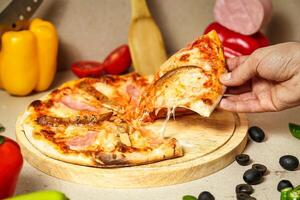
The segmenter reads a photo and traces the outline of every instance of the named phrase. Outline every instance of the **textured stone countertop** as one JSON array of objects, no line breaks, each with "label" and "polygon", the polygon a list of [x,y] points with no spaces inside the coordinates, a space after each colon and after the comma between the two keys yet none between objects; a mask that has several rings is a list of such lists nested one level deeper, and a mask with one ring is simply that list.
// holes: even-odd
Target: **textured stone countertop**
[{"label": "textured stone countertop", "polygon": [[[235,199],[235,186],[240,183],[243,183],[242,174],[249,166],[244,167],[240,166],[235,162],[218,172],[195,181],[177,185],[163,187],[144,189],[105,189],[68,182],[49,176],[35,169],[25,162],[19,180],[16,193],[21,193],[46,189],[53,189],[63,191],[71,200],[92,200],[96,199],[111,200],[127,199],[134,200],[181,200],[183,195],[188,194],[197,196],[202,191],[207,190],[214,194],[217,200],[231,200]],[[297,156],[300,160],[300,141],[292,137],[289,133],[288,126],[288,122],[294,122],[300,124],[300,107],[276,113],[250,114],[248,116],[250,125],[256,125],[264,129],[268,138],[262,143],[256,143],[249,141],[244,153],[249,154],[255,163],[260,163],[264,164],[269,168],[270,172],[265,178],[264,182],[258,185],[254,186],[255,191],[254,196],[259,200],[274,200],[279,199],[279,192],[276,191],[277,183],[282,179],[288,179],[295,185],[300,184],[300,169],[292,172],[283,170],[278,163],[280,156],[287,154],[291,154]],[[0,121],[6,128],[5,135],[14,138],[15,124],[17,117],[32,100],[39,98],[42,94],[38,94],[26,97],[14,97],[9,95],[0,89]],[[76,78],[68,71],[58,72],[53,88],[57,86],[64,81]]]}]

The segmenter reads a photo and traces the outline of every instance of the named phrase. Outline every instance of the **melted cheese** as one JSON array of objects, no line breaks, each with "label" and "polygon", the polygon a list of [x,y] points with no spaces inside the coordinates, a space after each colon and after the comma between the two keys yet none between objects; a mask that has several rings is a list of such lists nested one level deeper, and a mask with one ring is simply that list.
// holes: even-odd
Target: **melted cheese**
[{"label": "melted cheese", "polygon": [[160,135],[160,136],[164,138],[165,136],[166,129],[167,123],[170,119],[170,117],[172,114],[174,118],[175,113],[174,115],[175,112],[174,111],[176,107],[175,105],[174,107],[170,108],[169,106],[167,109],[167,114],[166,118],[163,123],[163,124],[160,129],[159,131]]},{"label": "melted cheese", "polygon": [[176,119],[175,114],[176,108],[175,106],[172,110],[173,121],[174,120],[176,120],[175,117]]},{"label": "melted cheese", "polygon": [[184,147],[187,148],[193,148],[197,145],[193,144],[189,143],[191,142],[185,141],[181,139],[182,140],[178,140],[178,143],[181,144],[179,145]]},{"label": "melted cheese", "polygon": [[127,146],[131,146],[131,142],[127,133],[122,133],[118,136],[120,136],[120,139],[121,143],[125,144]]},{"label": "melted cheese", "polygon": [[95,84],[94,85],[94,86],[96,89],[97,90],[103,94],[108,97],[114,96],[116,91],[116,88],[113,87],[109,85],[104,83],[99,82]]},{"label": "melted cheese", "polygon": [[55,116],[65,118],[71,117],[77,114],[79,112],[68,107],[61,103],[60,103],[56,106],[58,107],[51,107],[49,110],[51,114],[52,112]]},{"label": "melted cheese", "polygon": [[148,146],[149,145],[147,139],[141,135],[141,132],[136,130],[137,131],[135,131],[131,134],[129,136],[130,142],[131,140],[131,145],[136,148],[143,148]]},{"label": "melted cheese", "polygon": [[63,134],[63,137],[69,137],[80,136],[84,135],[88,132],[88,128],[86,127],[77,126],[69,125],[65,130]]}]

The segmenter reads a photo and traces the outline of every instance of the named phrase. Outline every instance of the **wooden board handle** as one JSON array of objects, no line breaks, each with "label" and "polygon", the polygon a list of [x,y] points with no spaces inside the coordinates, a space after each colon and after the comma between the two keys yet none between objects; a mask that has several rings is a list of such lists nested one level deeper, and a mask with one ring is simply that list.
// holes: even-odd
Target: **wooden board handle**
[{"label": "wooden board handle", "polygon": [[135,19],[145,17],[151,17],[150,11],[149,10],[147,6],[146,0],[131,0],[131,7],[132,19]]}]

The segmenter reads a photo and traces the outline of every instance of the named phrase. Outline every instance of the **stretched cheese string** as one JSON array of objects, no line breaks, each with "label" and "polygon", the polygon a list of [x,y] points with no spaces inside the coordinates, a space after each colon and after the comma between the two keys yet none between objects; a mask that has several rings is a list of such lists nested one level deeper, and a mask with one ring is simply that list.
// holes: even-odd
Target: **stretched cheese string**
[{"label": "stretched cheese string", "polygon": [[195,144],[191,144],[190,142],[182,140],[183,139],[179,139],[178,141],[181,146],[186,148],[190,148],[195,147]]},{"label": "stretched cheese string", "polygon": [[155,110],[155,116],[157,116],[159,112],[161,109],[162,108],[159,108]]},{"label": "stretched cheese string", "polygon": [[[167,123],[170,119],[170,116],[173,115],[173,119],[175,120],[175,111],[177,106],[173,106],[172,108],[168,107],[167,110],[167,115],[160,130],[159,130],[161,138],[162,137],[166,136],[165,135]],[[187,148],[194,148],[195,146],[195,144],[193,144],[187,141],[180,139],[178,141],[181,146]]]},{"label": "stretched cheese string", "polygon": [[174,107],[173,106],[172,111],[173,120],[176,120],[175,117],[176,119],[175,114],[176,107]]},{"label": "stretched cheese string", "polygon": [[175,112],[174,111],[176,107],[174,105],[172,108],[168,107],[167,110],[167,115],[165,120],[164,121],[162,126],[160,130],[159,130],[161,138],[162,137],[164,137],[166,129],[167,123],[170,119],[170,117],[172,114],[174,119]]}]

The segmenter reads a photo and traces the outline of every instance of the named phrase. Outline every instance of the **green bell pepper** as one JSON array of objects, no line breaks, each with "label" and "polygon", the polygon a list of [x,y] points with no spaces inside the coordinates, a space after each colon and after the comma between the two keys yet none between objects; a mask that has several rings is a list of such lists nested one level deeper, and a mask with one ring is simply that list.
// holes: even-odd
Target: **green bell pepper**
[{"label": "green bell pepper", "polygon": [[289,123],[289,129],[292,135],[297,138],[300,139],[300,125],[298,125],[293,123]]},{"label": "green bell pepper", "polygon": [[68,200],[68,198],[63,193],[56,191],[49,190],[45,190],[43,191],[39,191],[26,194],[18,195],[17,196],[6,199],[7,200]]},{"label": "green bell pepper", "polygon": [[197,198],[191,195],[187,195],[183,196],[182,200],[197,200]]},{"label": "green bell pepper", "polygon": [[281,200],[300,200],[300,185],[294,188],[295,189],[291,188],[286,188],[281,191]]}]

